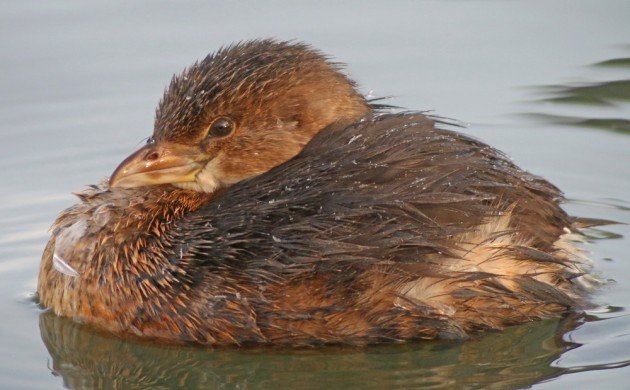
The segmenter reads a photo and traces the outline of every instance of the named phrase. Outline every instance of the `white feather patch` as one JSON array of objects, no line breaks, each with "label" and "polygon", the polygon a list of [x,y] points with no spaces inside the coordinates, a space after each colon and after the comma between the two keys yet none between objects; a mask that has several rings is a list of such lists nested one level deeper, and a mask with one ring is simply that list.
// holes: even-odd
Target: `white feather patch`
[{"label": "white feather patch", "polygon": [[53,266],[56,270],[65,275],[72,277],[78,277],[80,274],[60,257],[55,252],[53,255]]}]

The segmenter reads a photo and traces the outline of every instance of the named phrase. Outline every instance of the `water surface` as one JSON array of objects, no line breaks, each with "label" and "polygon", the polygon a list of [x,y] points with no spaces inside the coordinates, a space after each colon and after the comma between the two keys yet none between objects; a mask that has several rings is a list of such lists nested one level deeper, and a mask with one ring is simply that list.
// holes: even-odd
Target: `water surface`
[{"label": "water surface", "polygon": [[0,384],[5,388],[167,387],[272,388],[281,387],[328,388],[401,386],[587,388],[595,385],[625,388],[630,369],[630,320],[626,306],[630,299],[630,228],[622,223],[589,230],[586,246],[598,274],[613,281],[594,296],[600,308],[561,320],[542,321],[479,336],[464,343],[434,342],[357,348],[328,348],[321,350],[213,350],[163,346],[120,340],[88,329],[40,310],[32,300],[40,255],[48,236],[47,229],[58,212],[75,201],[70,193],[109,175],[118,162],[151,133],[154,107],[171,75],[225,43],[256,37],[295,38],[306,41],[348,63],[348,71],[367,95],[394,96],[389,103],[413,109],[429,110],[468,123],[466,131],[505,151],[520,165],[547,178],[567,193],[566,210],[575,215],[630,223],[630,4],[626,1],[538,1],[516,2],[476,1],[378,2],[315,2],[303,5],[288,1],[257,3],[65,1],[43,3],[26,1],[3,4],[0,14],[0,165],[0,297]]}]

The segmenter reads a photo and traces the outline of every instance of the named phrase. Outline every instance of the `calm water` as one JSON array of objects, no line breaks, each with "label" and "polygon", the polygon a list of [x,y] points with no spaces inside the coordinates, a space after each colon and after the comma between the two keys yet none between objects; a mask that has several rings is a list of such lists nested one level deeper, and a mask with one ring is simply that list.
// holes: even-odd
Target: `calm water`
[{"label": "calm water", "polygon": [[564,319],[534,323],[478,337],[465,343],[436,342],[357,349],[330,348],[321,350],[209,350],[131,343],[95,333],[42,311],[32,301],[41,251],[48,237],[47,229],[57,213],[75,201],[69,193],[105,177],[152,129],[153,109],[171,75],[224,43],[255,37],[296,38],[307,41],[349,64],[348,70],[364,91],[375,96],[395,96],[390,103],[414,109],[426,109],[470,124],[466,131],[502,149],[524,167],[551,180],[567,193],[566,209],[576,215],[630,222],[630,1],[510,1],[353,2],[321,1],[299,6],[290,1],[227,4],[151,2],[3,2],[0,15],[0,221],[0,388],[78,388],[112,386],[267,388],[413,387],[417,385],[487,387],[589,388],[595,384],[612,388],[626,387],[630,369],[630,318],[626,307],[630,301],[630,226],[619,224],[588,231],[588,248],[598,274],[612,281],[594,297],[602,308]]}]

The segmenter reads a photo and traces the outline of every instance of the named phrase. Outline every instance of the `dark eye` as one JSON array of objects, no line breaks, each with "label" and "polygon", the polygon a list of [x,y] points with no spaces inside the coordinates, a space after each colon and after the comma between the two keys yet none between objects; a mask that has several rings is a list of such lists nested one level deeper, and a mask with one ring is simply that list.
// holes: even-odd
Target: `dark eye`
[{"label": "dark eye", "polygon": [[152,135],[151,137],[147,138],[146,143],[147,145],[151,145],[155,143],[155,139]]},{"label": "dark eye", "polygon": [[211,125],[208,132],[208,137],[224,137],[232,133],[235,128],[235,124],[232,120],[228,118],[223,117],[215,120]]}]

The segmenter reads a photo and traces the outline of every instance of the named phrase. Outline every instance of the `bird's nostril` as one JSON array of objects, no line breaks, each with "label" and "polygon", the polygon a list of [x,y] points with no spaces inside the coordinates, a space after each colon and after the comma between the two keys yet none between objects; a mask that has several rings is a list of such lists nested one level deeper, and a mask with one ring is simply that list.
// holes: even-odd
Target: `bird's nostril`
[{"label": "bird's nostril", "polygon": [[159,157],[159,153],[155,151],[152,151],[145,156],[145,160],[148,161],[154,161],[158,159]]}]

